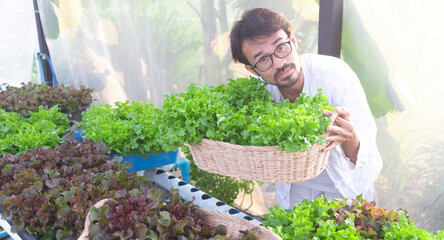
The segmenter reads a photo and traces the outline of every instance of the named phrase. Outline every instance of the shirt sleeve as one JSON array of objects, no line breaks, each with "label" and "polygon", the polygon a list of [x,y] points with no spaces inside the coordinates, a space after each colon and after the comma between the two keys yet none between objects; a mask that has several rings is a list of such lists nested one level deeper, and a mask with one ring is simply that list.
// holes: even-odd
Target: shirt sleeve
[{"label": "shirt sleeve", "polygon": [[351,68],[343,61],[339,60],[335,71],[333,84],[330,98],[331,102],[334,106],[340,106],[346,108],[350,113],[351,119],[358,137],[359,137],[360,143],[356,165],[352,163],[339,146],[335,150],[340,154],[332,154],[330,161],[328,172],[334,182],[337,183],[342,194],[349,198],[354,198],[371,187],[382,169],[382,161],[376,143],[376,137],[377,129],[371,112],[366,99],[365,93],[360,83],[358,78]]}]

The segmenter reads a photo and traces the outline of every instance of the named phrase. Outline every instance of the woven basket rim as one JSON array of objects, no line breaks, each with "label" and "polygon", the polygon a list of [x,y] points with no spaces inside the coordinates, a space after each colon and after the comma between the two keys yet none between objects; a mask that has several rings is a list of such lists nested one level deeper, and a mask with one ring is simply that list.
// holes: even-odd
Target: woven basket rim
[{"label": "woven basket rim", "polygon": [[[203,144],[210,144],[214,143],[218,145],[230,148],[236,148],[240,150],[252,151],[259,152],[268,152],[272,151],[285,152],[285,153],[290,154],[295,154],[306,151],[311,151],[314,147],[325,146],[329,144],[329,142],[327,142],[322,145],[320,145],[316,143],[312,143],[309,148],[301,149],[301,151],[295,152],[291,152],[287,153],[285,149],[279,150],[279,146],[275,145],[271,146],[264,146],[244,145],[234,144],[232,143],[216,140],[205,138],[203,138],[201,142],[196,144],[189,145],[189,146],[193,146]],[[322,134],[322,136],[326,137],[329,135],[327,134]]]},{"label": "woven basket rim", "polygon": [[[263,152],[276,151],[286,152],[285,149],[279,150],[279,146],[275,145],[270,146],[270,145],[259,146],[253,145],[241,145],[212,139],[206,138],[202,138],[202,141],[196,144],[187,144],[188,146],[199,145],[203,143],[207,143],[211,144],[212,142],[222,146],[233,148],[245,149],[247,150]],[[309,151],[314,147],[325,146],[329,144],[329,142],[326,142],[322,145],[312,142],[314,143],[311,143],[309,148],[302,149],[300,150],[302,151],[286,153],[289,154],[294,154],[300,152]],[[334,111],[331,116],[332,120],[330,124],[332,124],[336,121],[338,114]],[[327,132],[320,135],[324,137],[326,138],[330,135],[332,135]]]}]

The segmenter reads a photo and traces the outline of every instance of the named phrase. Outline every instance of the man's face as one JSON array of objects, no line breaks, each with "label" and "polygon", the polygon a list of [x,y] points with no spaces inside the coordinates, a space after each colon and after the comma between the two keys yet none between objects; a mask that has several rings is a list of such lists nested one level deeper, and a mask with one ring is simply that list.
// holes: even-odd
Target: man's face
[{"label": "man's face", "polygon": [[301,70],[300,59],[295,44],[295,38],[293,37],[289,38],[283,30],[279,30],[279,31],[269,36],[255,39],[255,41],[245,40],[242,45],[243,52],[250,64],[254,66],[257,62],[274,53],[276,49],[290,40],[291,40],[291,53],[287,56],[283,58],[280,58],[275,55],[271,56],[273,64],[270,68],[263,72],[251,66],[246,65],[247,70],[257,75],[258,73],[265,81],[282,88],[289,88],[294,86],[299,80],[301,76]]}]

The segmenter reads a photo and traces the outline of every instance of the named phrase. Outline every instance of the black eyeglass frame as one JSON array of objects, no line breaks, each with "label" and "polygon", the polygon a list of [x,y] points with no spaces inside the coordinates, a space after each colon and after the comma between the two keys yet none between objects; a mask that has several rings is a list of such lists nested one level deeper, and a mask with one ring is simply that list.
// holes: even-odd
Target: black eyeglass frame
[{"label": "black eyeglass frame", "polygon": [[[260,60],[260,59],[253,65],[249,65],[254,69],[256,69],[261,72],[264,72],[271,68],[273,65],[274,64],[272,56],[275,55],[277,58],[282,59],[286,57],[291,54],[293,49],[291,45],[291,39],[288,40],[288,41],[278,45],[275,50],[272,54],[266,56],[262,56],[261,58],[265,57],[269,57],[271,61],[271,65],[268,68],[264,70],[260,70],[260,69],[256,67]],[[286,55],[281,57],[276,54],[276,52],[280,46],[284,45],[285,44],[289,44],[290,48],[290,52]]]}]

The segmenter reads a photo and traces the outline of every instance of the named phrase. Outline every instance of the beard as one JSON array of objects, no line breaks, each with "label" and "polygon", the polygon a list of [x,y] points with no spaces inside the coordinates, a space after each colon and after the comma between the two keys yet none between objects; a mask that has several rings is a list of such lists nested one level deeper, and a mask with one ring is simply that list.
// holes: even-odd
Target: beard
[{"label": "beard", "polygon": [[[281,68],[277,69],[274,75],[273,76],[276,87],[277,86],[281,88],[290,88],[296,84],[299,80],[301,75],[302,70],[297,71],[296,66],[294,63],[287,63]],[[279,75],[289,69],[287,68],[293,68],[294,72],[288,76],[284,78],[279,80]]]}]

